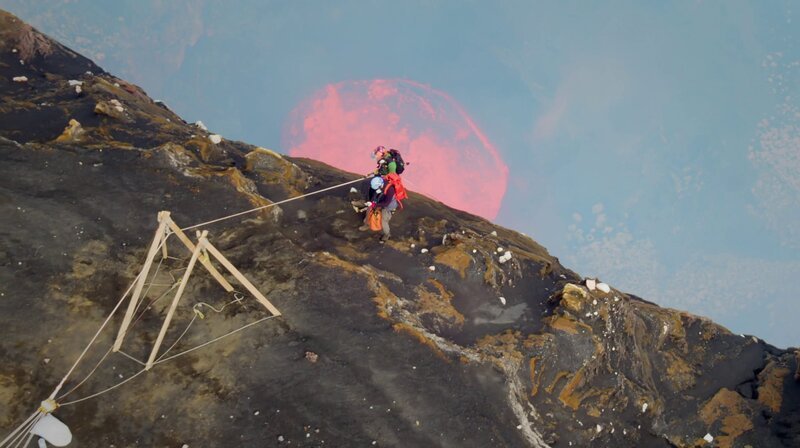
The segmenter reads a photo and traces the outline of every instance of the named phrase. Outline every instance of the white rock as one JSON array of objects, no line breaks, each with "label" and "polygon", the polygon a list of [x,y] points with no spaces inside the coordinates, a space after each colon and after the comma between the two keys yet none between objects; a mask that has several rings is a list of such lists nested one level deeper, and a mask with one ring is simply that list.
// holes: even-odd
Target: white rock
[{"label": "white rock", "polygon": [[117,106],[122,106],[122,105],[120,101],[116,99],[112,99],[109,101],[112,105]]},{"label": "white rock", "polygon": [[260,413],[260,411],[255,411],[254,414],[256,416],[258,416]]},{"label": "white rock", "polygon": [[426,248],[422,248],[420,252],[423,254],[428,252],[428,249]]},{"label": "white rock", "polygon": [[68,82],[69,86],[81,86],[83,83],[83,81],[75,80],[69,80]]},{"label": "white rock", "polygon": [[473,253],[477,253],[477,249],[473,249],[472,252]]},{"label": "white rock", "polygon": [[499,299],[502,304],[502,305],[506,305],[506,299],[503,297],[499,297]]},{"label": "white rock", "polygon": [[[207,131],[207,128],[202,121],[198,121],[194,123],[195,126],[204,131]],[[356,189],[352,187],[351,191]],[[357,190],[356,191],[357,193]]]},{"label": "white rock", "polygon": [[496,249],[497,253],[501,253],[505,250],[501,247],[499,247]]},{"label": "white rock", "polygon": [[76,95],[77,94],[81,94],[82,92],[82,87],[80,85],[76,85],[75,88]]},{"label": "white rock", "polygon": [[17,53],[18,51],[15,47],[13,50],[12,48],[12,53]]},{"label": "white rock", "polygon": [[351,187],[350,192],[353,193],[358,193],[358,191],[355,187]]},{"label": "white rock", "polygon": [[435,267],[436,266],[432,265],[430,267],[429,265],[429,270],[431,271],[435,271]]},{"label": "white rock", "polygon": [[210,136],[209,134],[209,139],[212,143],[217,144],[221,143],[222,139],[221,135],[217,134],[211,134]]},{"label": "white rock", "polygon": [[646,411],[648,407],[648,403],[644,403],[642,406],[642,411],[643,413],[646,412]]},{"label": "white rock", "polygon": [[184,444],[183,443],[182,448],[189,448],[189,445],[188,444]]},{"label": "white rock", "polygon": [[594,299],[592,303],[595,307],[598,303],[596,299]]},{"label": "white rock", "polygon": [[415,248],[415,244],[413,242],[410,246],[412,249]]},{"label": "white rock", "polygon": [[492,236],[496,236],[498,235],[496,231],[492,231],[491,234]]},{"label": "white rock", "polygon": [[610,291],[610,286],[605,283],[601,283],[603,282],[596,284],[597,289],[605,293],[609,293]]},{"label": "white rock", "polygon": [[12,78],[12,80],[15,82],[21,83],[29,81],[27,80],[29,79],[25,76],[17,76]]},{"label": "white rock", "polygon": [[281,435],[278,436],[278,441],[281,442],[285,441],[284,440],[284,437]]},{"label": "white rock", "polygon": [[597,285],[596,279],[586,279],[585,284],[590,291],[594,291],[596,288],[596,283]]},{"label": "white rock", "polygon": [[517,425],[517,429],[521,429],[520,430],[522,429],[522,425]]},{"label": "white rock", "polygon": [[597,433],[601,432],[603,428],[602,427],[601,425],[597,424],[596,427],[596,431]]},{"label": "white rock", "polygon": [[711,443],[714,439],[714,437],[709,433],[707,433],[703,438],[706,442]]}]

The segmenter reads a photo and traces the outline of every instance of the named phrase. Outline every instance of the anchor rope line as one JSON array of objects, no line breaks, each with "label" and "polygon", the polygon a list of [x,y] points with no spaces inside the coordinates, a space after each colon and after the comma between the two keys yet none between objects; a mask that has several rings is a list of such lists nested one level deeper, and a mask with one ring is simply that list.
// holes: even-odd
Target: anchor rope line
[{"label": "anchor rope line", "polygon": [[139,364],[143,366],[146,366],[146,363],[143,362],[132,356],[120,349],[116,352],[126,357]]},{"label": "anchor rope line", "polygon": [[[207,346],[239,332],[245,329],[278,316],[271,315],[245,325],[204,343],[200,345],[176,354],[164,359],[156,361],[155,364],[161,364]],[[142,369],[133,375],[118,383],[91,395],[68,402],[60,403],[60,407],[72,405],[97,397],[111,391],[128,382],[148,370]],[[140,362],[134,358],[130,357],[135,361]]]},{"label": "anchor rope line", "polygon": [[200,345],[171,356],[167,358],[155,362],[155,364],[160,364],[204,347],[241,331],[262,322],[280,316],[270,315],[256,321],[252,322],[234,330]]},{"label": "anchor rope line", "polygon": [[10,442],[9,440],[8,446],[14,448],[23,447],[27,445],[30,440],[23,444],[25,442],[25,438],[36,424],[42,418],[43,414],[37,410],[37,413],[33,416],[34,418],[24,426],[23,430],[18,433]]},{"label": "anchor rope line", "polygon": [[235,299],[222,306],[219,310],[204,302],[197,302],[192,308],[194,315],[182,333],[168,349],[158,357],[156,361],[159,361],[167,355],[180,341],[187,333],[198,316],[202,319],[206,317],[196,308],[203,305],[209,308],[218,314],[220,313],[228,306],[235,303],[241,303],[244,298],[243,294],[237,291],[234,291],[234,295]]},{"label": "anchor rope line", "polygon": [[0,442],[0,447],[6,446],[7,442],[9,447],[12,443],[18,439],[18,433],[24,428],[29,426],[32,420],[34,420],[41,413],[37,410],[30,415],[24,422],[19,425],[9,434]]},{"label": "anchor rope line", "polygon": [[158,357],[156,361],[160,360],[170,352],[180,341],[189,330],[192,325],[195,321],[198,316],[197,314],[194,314],[192,318],[187,326],[181,334],[169,348],[162,354]]},{"label": "anchor rope line", "polygon": [[[113,348],[113,343],[111,345],[106,353],[98,362],[89,374],[77,385],[59,397],[58,400],[61,400],[76,390],[88,380],[95,372],[108,355],[110,354]],[[135,325],[143,316],[149,308],[177,287],[177,284],[173,284],[169,289],[156,298],[151,300],[149,304],[140,312],[135,320],[131,323],[130,328],[132,329]],[[145,365],[128,354],[124,353],[122,354],[143,365]]]},{"label": "anchor rope line", "polygon": [[[124,293],[67,372],[51,393],[47,400],[55,401],[57,395],[80,363],[131,292],[141,276],[149,274],[140,271],[130,284]],[[185,231],[216,223],[321,193],[362,181],[363,176],[356,179],[269,204],[179,229]],[[37,410],[21,424],[14,429],[7,437],[0,442],[0,448],[4,447],[9,441],[18,443],[21,434],[25,435],[46,412]],[[175,346],[175,344],[154,363],[160,364],[204,347],[252,326],[277,316],[273,315],[260,319],[212,340],[164,359],[160,359]],[[147,370],[143,369],[132,376],[117,384],[99,392],[83,398],[60,404],[61,406],[75,404],[103,394],[124,384]],[[92,376],[99,366],[108,356],[110,349],[82,381],[59,398],[67,396],[83,384]],[[174,232],[167,230],[160,242],[157,250],[162,248],[168,239]],[[155,280],[154,274],[146,292],[152,287]],[[158,270],[164,260],[163,256],[156,270]],[[140,362],[134,358],[124,353],[122,354],[138,362]],[[140,309],[138,303],[134,313]],[[167,256],[166,258],[177,259],[176,257]],[[145,312],[154,302],[144,309]],[[182,338],[183,333],[176,343]],[[137,319],[141,318],[144,312]],[[174,277],[170,271],[170,276]],[[168,292],[176,286],[174,285]]]},{"label": "anchor rope line", "polygon": [[[86,377],[81,382],[65,393],[58,397],[58,400],[61,400],[79,388],[90,378],[99,367],[113,349],[113,344]],[[142,311],[135,320],[131,323],[130,328],[133,328],[137,322],[141,319],[145,312],[156,302],[165,296],[177,286],[175,283],[173,286],[157,298],[152,300]],[[150,290],[152,285],[152,281],[156,278],[160,270],[163,260],[162,258],[159,262],[151,279],[151,283],[142,295],[142,297],[146,297]],[[141,305],[144,301],[137,305],[135,313],[139,311]],[[162,243],[162,245],[166,243],[166,239],[171,235],[167,235]]]},{"label": "anchor rope line", "polygon": [[189,230],[208,225],[225,220],[262,210],[268,208],[286,203],[306,197],[324,192],[362,181],[365,178],[361,177],[360,178],[325,188],[301,195],[286,199],[266,205],[225,216],[215,219],[190,226],[182,228],[180,229],[183,231]]}]

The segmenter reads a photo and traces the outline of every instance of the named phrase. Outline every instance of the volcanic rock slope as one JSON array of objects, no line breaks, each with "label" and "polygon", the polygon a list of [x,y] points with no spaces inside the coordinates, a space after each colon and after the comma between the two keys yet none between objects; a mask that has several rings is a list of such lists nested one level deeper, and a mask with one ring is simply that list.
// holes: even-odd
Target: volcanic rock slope
[{"label": "volcanic rock slope", "polygon": [[[393,221],[394,240],[382,245],[374,234],[358,232],[359,218],[349,206],[347,187],[309,196],[229,220],[202,226],[209,238],[284,314],[168,361],[99,396],[68,405],[128,379],[142,368],[190,255],[173,237],[168,242],[169,258],[159,257],[147,283],[145,303],[123,346],[123,353],[107,353],[122,317],[117,315],[69,380],[56,415],[71,426],[77,446],[481,446],[678,446],[761,447],[800,446],[800,389],[797,350],[781,351],[754,337],[736,335],[706,319],[656,305],[612,288],[609,294],[580,285],[582,280],[532,239],[413,193]],[[179,226],[187,226],[350,181],[356,177],[311,160],[289,158],[265,149],[224,139],[215,144],[207,131],[187,123],[144,93],[4,12],[0,16],[0,318],[3,336],[0,340],[0,428],[7,433],[47,397],[141,269],[160,211],[168,209]],[[161,351],[177,354],[269,315],[248,293],[227,294],[202,267],[192,274]]]}]

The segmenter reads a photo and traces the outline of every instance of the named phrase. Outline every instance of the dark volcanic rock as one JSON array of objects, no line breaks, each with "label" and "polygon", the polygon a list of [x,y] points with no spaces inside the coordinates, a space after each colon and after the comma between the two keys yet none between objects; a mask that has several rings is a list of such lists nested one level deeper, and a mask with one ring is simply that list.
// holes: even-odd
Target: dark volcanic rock
[{"label": "dark volcanic rock", "polygon": [[[396,239],[383,245],[372,234],[360,233],[344,187],[204,227],[212,241],[284,314],[161,365],[102,395],[69,405],[131,377],[143,367],[121,353],[110,353],[85,384],[59,401],[65,404],[55,414],[71,426],[78,446],[238,446],[242,445],[341,446],[681,446],[800,446],[800,384],[797,352],[777,350],[757,338],[735,335],[706,319],[658,306],[613,289],[608,294],[579,285],[582,280],[531,239],[413,193],[393,222]],[[7,13],[0,13],[0,306],[4,332],[0,348],[0,428],[11,430],[48,396],[140,270],[161,210],[170,210],[177,224],[186,226],[321,189],[356,177],[314,161],[291,158],[238,142],[213,142],[205,131],[188,124],[132,86],[40,34]],[[199,266],[189,283],[161,352],[179,353],[268,315],[249,294],[228,294]],[[168,258],[159,260],[146,289],[146,302],[122,349],[136,360],[146,359],[190,254],[171,237]],[[117,315],[62,390],[69,391],[91,372],[108,350],[122,317]],[[501,262],[498,246],[513,256]],[[27,76],[28,83],[12,82],[14,76]]]}]

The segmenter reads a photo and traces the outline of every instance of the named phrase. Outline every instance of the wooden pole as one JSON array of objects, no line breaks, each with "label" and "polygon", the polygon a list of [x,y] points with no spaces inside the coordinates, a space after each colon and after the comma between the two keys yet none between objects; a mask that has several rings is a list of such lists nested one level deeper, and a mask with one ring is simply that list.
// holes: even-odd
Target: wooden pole
[{"label": "wooden pole", "polygon": [[204,243],[203,245],[238,281],[263,305],[275,316],[279,316],[281,315],[280,311],[269,302],[247,278],[235,267],[203,236],[200,241]]},{"label": "wooden pole", "polygon": [[206,235],[208,231],[203,231],[201,238],[194,250],[177,292],[172,302],[166,317],[151,353],[146,365],[145,370],[150,370],[154,364],[159,348],[162,343],[180,299],[186,287],[188,280],[205,244],[207,243]]},{"label": "wooden pole", "polygon": [[120,348],[137,306],[140,295],[158,249],[159,244],[163,241],[166,230],[167,222],[169,219],[169,212],[162,211],[158,213],[159,226],[156,232],[143,267],[138,279],[122,323],[120,327],[112,351],[117,352]]},{"label": "wooden pole", "polygon": [[[200,257],[199,260],[209,272],[222,286],[227,292],[231,292],[235,289],[231,285],[210,262],[207,257]],[[168,221],[168,226],[178,237],[189,250],[190,252],[194,252],[195,246],[182,230],[173,221],[170,217]]]}]

